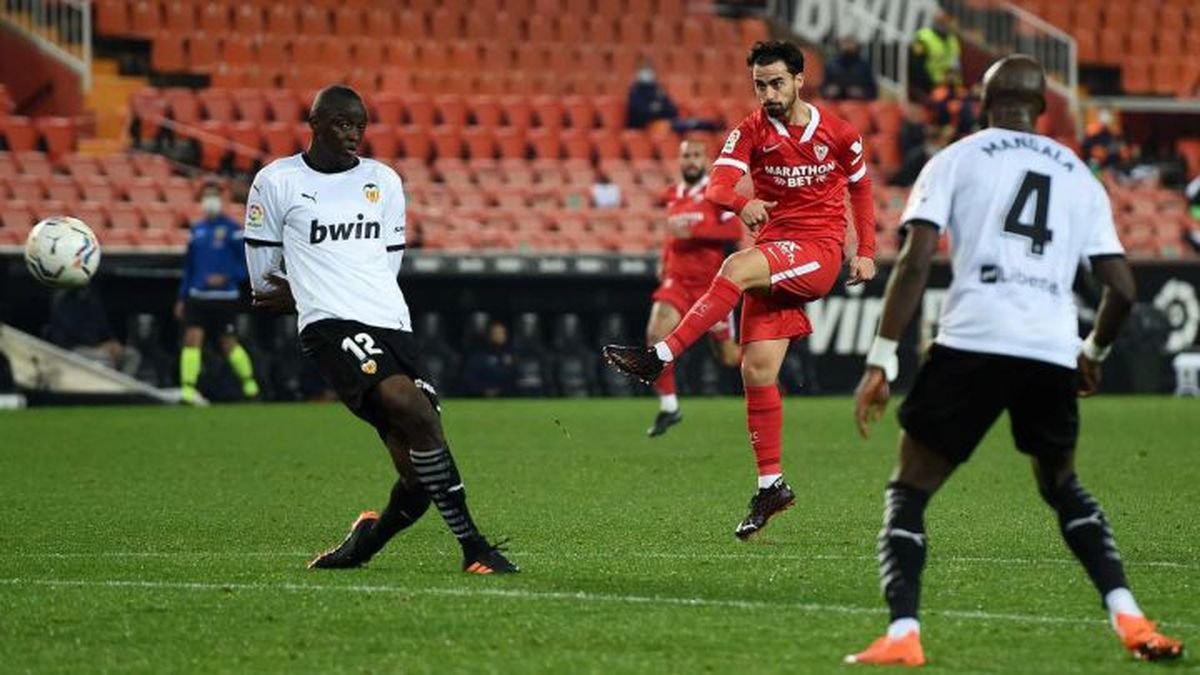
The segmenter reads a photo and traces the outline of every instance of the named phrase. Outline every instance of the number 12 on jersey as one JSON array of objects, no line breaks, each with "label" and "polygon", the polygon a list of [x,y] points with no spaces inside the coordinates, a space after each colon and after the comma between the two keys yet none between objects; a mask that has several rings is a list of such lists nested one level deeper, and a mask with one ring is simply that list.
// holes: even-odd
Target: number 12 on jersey
[{"label": "number 12 on jersey", "polygon": [[352,354],[361,361],[365,361],[369,355],[376,355],[383,354],[383,350],[376,347],[375,342],[372,336],[364,332],[351,337],[346,337],[341,344],[342,349]]},{"label": "number 12 on jersey", "polygon": [[[1050,184],[1051,179],[1048,175],[1027,171],[1024,177],[1005,219],[1004,231],[1029,238],[1031,254],[1041,256],[1044,252],[1045,245],[1052,240],[1052,232],[1047,226]],[[1031,197],[1035,199],[1032,223],[1021,222],[1021,218]]]}]

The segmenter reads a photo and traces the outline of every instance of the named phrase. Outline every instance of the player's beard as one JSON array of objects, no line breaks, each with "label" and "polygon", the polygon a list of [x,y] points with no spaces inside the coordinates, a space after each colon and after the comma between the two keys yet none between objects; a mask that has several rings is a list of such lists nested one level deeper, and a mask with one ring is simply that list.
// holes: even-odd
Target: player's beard
[{"label": "player's beard", "polygon": [[786,119],[788,116],[791,109],[796,102],[796,98],[795,97],[787,104],[779,103],[774,105],[768,104],[764,104],[763,107],[767,114],[773,118],[780,119]]},{"label": "player's beard", "polygon": [[701,168],[692,168],[690,169],[684,169],[681,173],[684,182],[690,185],[694,185],[702,179],[705,171]]}]

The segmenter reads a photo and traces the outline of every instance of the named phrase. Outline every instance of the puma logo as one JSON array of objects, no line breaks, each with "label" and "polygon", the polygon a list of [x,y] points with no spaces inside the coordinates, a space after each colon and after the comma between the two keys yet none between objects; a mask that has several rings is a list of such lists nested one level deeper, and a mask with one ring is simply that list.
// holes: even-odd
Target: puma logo
[{"label": "puma logo", "polygon": [[316,191],[311,195],[304,192],[300,193],[301,197],[309,199],[314,203],[316,203]]}]

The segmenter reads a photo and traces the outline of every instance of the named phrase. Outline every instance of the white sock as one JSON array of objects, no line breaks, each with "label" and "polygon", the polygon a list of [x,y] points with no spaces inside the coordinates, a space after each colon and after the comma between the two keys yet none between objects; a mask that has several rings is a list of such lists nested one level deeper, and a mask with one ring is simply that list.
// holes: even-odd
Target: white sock
[{"label": "white sock", "polygon": [[660,395],[660,411],[671,413],[677,412],[679,409],[678,399],[676,394],[669,394],[665,395]]},{"label": "white sock", "polygon": [[888,637],[893,640],[900,640],[910,632],[915,631],[919,634],[920,628],[919,622],[916,618],[905,617],[896,620],[890,623],[887,632]]},{"label": "white sock", "polygon": [[670,349],[664,341],[660,341],[653,346],[658,356],[663,362],[668,363],[672,361],[674,357]]},{"label": "white sock", "polygon": [[1126,588],[1118,588],[1111,591],[1104,596],[1104,602],[1110,613],[1110,617],[1114,629],[1116,629],[1116,616],[1119,614],[1126,614],[1140,617],[1144,616],[1133,596],[1130,590]]},{"label": "white sock", "polygon": [[760,475],[758,478],[758,485],[759,489],[765,489],[770,487],[777,479],[781,478],[782,474],[776,473],[772,474]]}]

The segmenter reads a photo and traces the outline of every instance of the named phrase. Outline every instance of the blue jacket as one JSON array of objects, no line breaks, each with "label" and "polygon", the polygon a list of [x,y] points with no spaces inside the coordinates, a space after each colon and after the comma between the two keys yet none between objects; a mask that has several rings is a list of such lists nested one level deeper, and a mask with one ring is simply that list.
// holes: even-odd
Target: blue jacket
[{"label": "blue jacket", "polygon": [[[189,298],[205,300],[236,300],[240,294],[240,286],[248,277],[244,251],[243,232],[241,225],[223,214],[213,219],[202,219],[194,224],[186,253],[183,273],[178,296],[181,300]],[[212,274],[225,275],[225,283],[217,287],[209,287],[206,280]]]}]

